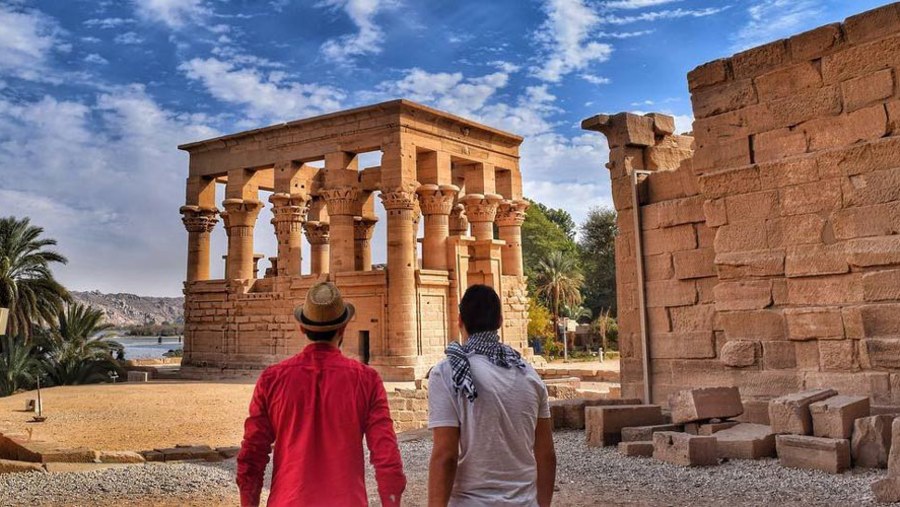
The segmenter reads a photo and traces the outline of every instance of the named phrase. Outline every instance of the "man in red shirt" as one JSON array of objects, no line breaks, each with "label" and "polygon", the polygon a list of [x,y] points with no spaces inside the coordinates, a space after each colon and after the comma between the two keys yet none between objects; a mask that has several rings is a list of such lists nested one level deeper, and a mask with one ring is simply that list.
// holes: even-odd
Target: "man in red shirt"
[{"label": "man in red shirt", "polygon": [[268,506],[366,506],[367,499],[362,441],[365,436],[375,470],[379,495],[384,506],[399,506],[406,481],[384,387],[381,378],[374,369],[343,356],[340,350],[344,329],[356,311],[352,305],[344,303],[336,286],[325,281],[311,287],[303,304],[293,311],[303,332],[312,342],[300,353],[265,370],[258,379],[251,402],[241,449],[237,457],[237,478],[243,507],[259,505],[265,470],[274,441],[274,463]]}]

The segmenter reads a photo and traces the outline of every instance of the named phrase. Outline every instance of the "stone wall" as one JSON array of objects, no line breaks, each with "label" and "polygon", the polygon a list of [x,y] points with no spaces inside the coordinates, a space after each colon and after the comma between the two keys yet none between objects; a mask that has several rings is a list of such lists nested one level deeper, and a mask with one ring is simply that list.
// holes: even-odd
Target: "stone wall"
[{"label": "stone wall", "polygon": [[609,139],[613,192],[621,230],[617,251],[623,397],[639,395],[642,376],[634,246],[630,173],[638,168],[655,171],[640,184],[640,192],[653,399],[661,402],[675,388],[737,384],[746,399],[763,399],[806,388],[832,387],[844,393],[870,394],[877,403],[900,403],[900,137],[900,103],[896,76],[900,63],[900,6],[892,4],[851,18],[700,66],[687,75],[695,114],[693,159],[659,164],[654,153],[666,142],[688,142],[658,128],[661,118],[626,114],[585,120],[584,128],[602,131]]}]

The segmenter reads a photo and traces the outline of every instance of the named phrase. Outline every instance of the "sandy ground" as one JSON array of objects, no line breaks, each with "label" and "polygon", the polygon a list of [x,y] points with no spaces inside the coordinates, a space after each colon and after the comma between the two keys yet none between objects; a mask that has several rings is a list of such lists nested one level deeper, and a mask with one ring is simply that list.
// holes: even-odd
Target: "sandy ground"
[{"label": "sandy ground", "polygon": [[225,383],[174,381],[108,384],[82,386],[64,386],[42,390],[44,414],[49,419],[41,424],[28,423],[34,413],[24,411],[26,400],[36,396],[33,391],[0,399],[0,432],[25,432],[32,430],[32,438],[73,446],[81,446],[106,450],[144,450],[186,443],[201,443],[213,446],[228,446],[239,445],[242,435],[242,427],[254,385],[249,382]]}]

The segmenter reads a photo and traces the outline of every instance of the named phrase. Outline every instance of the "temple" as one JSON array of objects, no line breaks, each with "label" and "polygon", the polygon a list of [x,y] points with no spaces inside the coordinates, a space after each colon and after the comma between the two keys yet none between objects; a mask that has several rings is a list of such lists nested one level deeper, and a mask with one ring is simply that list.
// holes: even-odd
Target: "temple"
[{"label": "temple", "polygon": [[[461,294],[473,283],[489,284],[500,294],[504,310],[501,340],[527,353],[527,301],[521,249],[521,228],[528,202],[523,201],[519,160],[520,137],[402,99],[178,146],[190,154],[185,206],[180,209],[188,235],[183,376],[207,377],[256,372],[301,350],[305,343],[291,312],[314,282],[327,279],[335,283],[358,311],[346,330],[343,352],[375,367],[387,381],[406,381],[421,378],[442,355],[447,342],[458,339],[458,305]],[[278,256],[268,258],[271,266],[260,273],[259,262],[265,257],[254,250],[254,229],[262,206],[260,191],[269,192]],[[210,279],[210,234],[221,221],[228,236],[224,279]],[[373,270],[371,249],[379,201],[386,214],[386,266]],[[360,168],[359,155],[380,151],[380,166]],[[310,252],[310,273],[300,270],[304,231]],[[225,185],[224,201],[216,203],[216,184]]]}]

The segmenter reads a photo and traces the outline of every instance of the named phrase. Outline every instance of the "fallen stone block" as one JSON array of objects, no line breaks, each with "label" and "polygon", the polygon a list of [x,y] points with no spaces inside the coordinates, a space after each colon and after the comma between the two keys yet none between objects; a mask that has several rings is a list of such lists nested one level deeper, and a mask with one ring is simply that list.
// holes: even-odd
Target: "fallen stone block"
[{"label": "fallen stone block", "polygon": [[25,473],[44,472],[42,465],[38,463],[13,460],[0,459],[0,474],[15,473]]},{"label": "fallen stone block", "polygon": [[812,433],[813,428],[809,405],[816,402],[835,396],[837,392],[831,389],[817,389],[788,395],[772,399],[769,403],[769,418],[772,431],[778,434],[787,434],[808,435]]},{"label": "fallen stone block", "polygon": [[615,445],[621,441],[621,432],[623,428],[628,427],[665,424],[660,405],[626,405],[624,406],[597,406],[585,408],[585,427],[588,446],[600,446]]},{"label": "fallen stone block", "polygon": [[892,421],[891,440],[891,444],[888,459],[888,474],[892,476],[900,476],[900,416]]},{"label": "fallen stone block", "polygon": [[669,431],[680,432],[684,430],[683,425],[665,424],[658,424],[660,425],[655,425],[631,427],[626,427],[621,430],[621,438],[623,442],[635,442],[642,441],[651,442],[653,433],[660,431]]},{"label": "fallen stone block", "polygon": [[814,436],[831,438],[848,439],[852,436],[853,424],[856,419],[870,416],[870,402],[869,397],[840,395],[810,404],[810,412],[813,423],[813,432]]},{"label": "fallen stone block", "polygon": [[744,409],[744,413],[732,419],[739,422],[756,424],[769,425],[770,423],[769,419],[768,400],[742,400]]},{"label": "fallen stone block", "polygon": [[630,405],[638,405],[642,402],[637,399],[606,399],[592,399],[590,400],[580,399],[556,400],[550,401],[551,417],[554,429],[585,429],[585,406],[607,406]]},{"label": "fallen stone block", "polygon": [[227,447],[218,447],[215,449],[223,458],[228,459],[235,457],[240,451],[240,446],[229,446]]},{"label": "fallen stone block", "polygon": [[735,426],[719,431],[714,435],[717,440],[717,450],[719,458],[740,459],[756,459],[775,456],[775,435],[769,426],[749,423],[742,423]]},{"label": "fallen stone block", "polygon": [[781,464],[786,467],[819,470],[834,474],[842,472],[850,468],[850,446],[848,440],[816,437],[790,434],[791,435],[777,435],[776,440],[776,450]]},{"label": "fallen stone block", "polygon": [[658,460],[681,466],[710,466],[718,464],[716,437],[709,436],[695,436],[684,433],[670,432],[658,432],[653,435],[653,457]]},{"label": "fallen stone block", "polygon": [[165,462],[165,457],[163,453],[155,450],[151,450],[149,451],[141,451],[140,453],[144,458],[148,462]]},{"label": "fallen stone block", "polygon": [[100,463],[142,463],[146,461],[142,455],[136,452],[130,451],[98,451],[98,459]]},{"label": "fallen stone block", "polygon": [[738,389],[734,387],[713,387],[709,388],[687,389],[669,395],[668,401],[673,423],[683,423],[701,421],[715,418],[724,419],[740,415],[743,411],[743,407]]},{"label": "fallen stone block", "polygon": [[172,461],[196,460],[213,461],[218,461],[222,459],[219,453],[208,446],[204,445],[194,445],[192,446],[184,445],[173,448],[154,449],[163,455],[163,461],[167,462]]},{"label": "fallen stone block", "polygon": [[652,457],[654,450],[654,443],[651,441],[623,441],[618,444],[618,450],[623,456],[640,457]]},{"label": "fallen stone block", "polygon": [[851,445],[851,454],[854,466],[865,468],[886,468],[891,447],[893,415],[876,415],[857,419],[854,423]]},{"label": "fallen stone block", "polygon": [[686,423],[684,426],[684,432],[689,434],[707,436],[712,435],[717,432],[740,424],[738,421],[725,421],[713,420],[717,422],[699,423]]},{"label": "fallen stone block", "polygon": [[900,477],[896,476],[887,476],[889,477],[874,482],[871,486],[871,488],[877,502],[882,503],[893,503],[900,502]]}]

